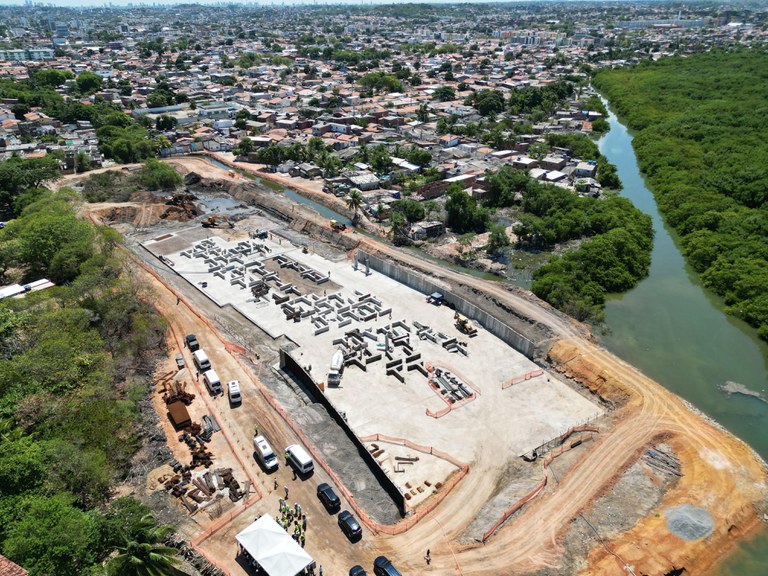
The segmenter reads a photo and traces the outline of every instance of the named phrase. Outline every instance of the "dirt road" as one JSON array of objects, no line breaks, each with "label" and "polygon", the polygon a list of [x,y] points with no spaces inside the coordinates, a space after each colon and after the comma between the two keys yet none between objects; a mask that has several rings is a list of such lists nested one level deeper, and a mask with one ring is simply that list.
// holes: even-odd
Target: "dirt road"
[{"label": "dirt road", "polygon": [[[510,291],[501,285],[465,276],[361,235],[360,246],[454,283],[481,288],[487,294],[532,321],[547,325],[557,340],[548,353],[553,366],[602,395],[623,403],[615,414],[615,425],[604,431],[576,465],[522,511],[483,546],[461,549],[454,542],[491,496],[495,487],[483,479],[499,467],[494,450],[504,446],[501,439],[471,464],[470,474],[439,507],[404,535],[367,537],[365,547],[352,548],[338,537],[338,528],[331,527],[310,551],[322,557],[334,549],[335,574],[382,551],[397,561],[404,573],[445,574],[509,574],[549,568],[553,574],[561,574],[559,538],[577,514],[587,509],[654,440],[662,438],[673,446],[682,464],[683,477],[666,495],[662,504],[632,529],[607,542],[613,554],[598,545],[589,557],[588,574],[662,574],[676,566],[698,574],[709,568],[733,544],[734,536],[748,533],[756,524],[756,513],[768,494],[765,466],[746,445],[690,410],[683,401],[626,363],[593,343],[584,327],[529,296]],[[217,342],[213,363],[226,366],[227,374],[246,382],[244,409],[224,415],[225,426],[230,420],[234,436],[253,425],[248,418],[257,420],[280,447],[296,438],[284,419],[278,416],[260,395],[257,375],[250,374]],[[706,508],[716,520],[715,533],[705,539],[687,543],[671,535],[664,525],[664,508],[685,502]],[[161,297],[161,310],[178,333],[195,332],[204,341],[217,341],[218,335],[184,306],[174,307],[175,297],[163,283],[149,277]],[[229,179],[226,171],[198,158],[173,159],[172,163],[207,177]],[[315,502],[312,485],[297,484],[302,503]],[[225,542],[212,539],[213,550],[222,553],[221,562],[229,562]],[[270,494],[271,481],[259,473],[265,494]],[[427,547],[432,551],[432,565],[426,566],[422,558]],[[242,447],[247,446],[251,438],[238,437]],[[311,516],[320,517],[322,510],[311,510]]]}]

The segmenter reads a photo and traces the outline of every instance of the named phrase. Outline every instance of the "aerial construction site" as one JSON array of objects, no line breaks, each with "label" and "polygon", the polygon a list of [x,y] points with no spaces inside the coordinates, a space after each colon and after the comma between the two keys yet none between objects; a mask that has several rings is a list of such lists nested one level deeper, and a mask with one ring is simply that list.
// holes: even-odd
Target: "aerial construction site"
[{"label": "aerial construction site", "polygon": [[[170,213],[163,199],[139,195],[123,203],[85,205],[87,217],[120,230],[136,275],[152,286],[156,307],[169,323],[168,361],[158,372],[153,404],[172,459],[153,463],[133,488],[138,495],[163,506],[196,559],[227,574],[256,574],[241,544],[263,514],[285,521],[285,506],[300,510],[294,540],[302,544],[306,568],[344,575],[356,564],[370,571],[375,557],[387,556],[402,574],[699,574],[712,567],[722,554],[766,519],[766,468],[745,444],[699,414],[681,400],[595,343],[588,329],[518,288],[462,274],[357,230],[329,225],[329,219],[273,189],[197,157],[169,161],[185,176],[185,196]],[[362,526],[362,536],[354,540],[316,494],[326,483]],[[314,463],[314,473],[297,475],[283,460],[285,448],[303,446]],[[270,472],[254,451],[253,436],[262,436],[275,451],[280,467]],[[192,352],[203,348],[221,383],[217,389]],[[239,402],[226,392],[229,381],[239,382]]]}]

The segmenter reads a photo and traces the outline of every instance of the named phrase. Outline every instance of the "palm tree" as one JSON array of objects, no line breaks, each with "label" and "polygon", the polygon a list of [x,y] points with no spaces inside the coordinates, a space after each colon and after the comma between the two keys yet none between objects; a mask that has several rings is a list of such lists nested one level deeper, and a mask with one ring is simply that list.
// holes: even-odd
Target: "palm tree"
[{"label": "palm tree", "polygon": [[163,544],[170,534],[174,533],[174,527],[165,525],[156,525],[154,518],[150,515],[145,515],[132,530],[124,545],[118,548],[118,554],[107,563],[107,575],[112,576],[171,576],[181,573],[175,568],[181,561],[177,558],[178,550]]},{"label": "palm tree", "polygon": [[357,220],[359,216],[358,211],[363,202],[363,197],[359,189],[353,188],[349,194],[347,198],[346,203],[348,208],[354,210],[354,215],[353,220]]}]

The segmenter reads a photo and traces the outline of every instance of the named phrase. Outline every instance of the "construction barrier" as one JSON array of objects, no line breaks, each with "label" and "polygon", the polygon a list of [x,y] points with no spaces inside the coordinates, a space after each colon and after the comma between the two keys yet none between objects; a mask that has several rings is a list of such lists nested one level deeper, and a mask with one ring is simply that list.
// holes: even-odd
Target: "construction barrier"
[{"label": "construction barrier", "polygon": [[378,531],[391,535],[404,533],[415,525],[441,503],[444,498],[449,494],[458,483],[469,471],[469,466],[446,453],[432,447],[418,444],[404,438],[392,437],[379,433],[359,438],[363,442],[383,442],[407,447],[411,449],[443,459],[459,468],[458,472],[450,476],[447,482],[443,484],[439,492],[428,500],[426,505],[422,507],[409,518],[394,525],[379,525]]},{"label": "construction barrier", "polygon": [[360,261],[364,261],[369,264],[371,269],[383,274],[425,295],[437,292],[443,294],[443,301],[465,316],[476,321],[488,331],[528,358],[533,359],[537,345],[510,326],[495,317],[490,313],[447,290],[444,284],[438,284],[430,279],[424,274],[409,270],[404,267],[359,249]]},{"label": "construction barrier", "polygon": [[490,529],[483,534],[482,539],[483,544],[514,514],[518,511],[526,504],[538,496],[547,485],[548,481],[547,468],[555,458],[586,441],[592,439],[592,432],[600,432],[596,427],[587,426],[573,427],[567,432],[558,438],[563,442],[574,433],[584,431],[591,432],[588,434],[583,434],[577,437],[574,441],[567,444],[563,444],[556,450],[552,452],[544,459],[542,469],[543,467],[544,477],[541,482],[528,493],[517,501],[503,513]]},{"label": "construction barrier", "polygon": [[316,401],[323,405],[337,424],[345,433],[350,441],[354,444],[361,456],[383,488],[396,504],[401,515],[404,516],[407,510],[406,499],[395,482],[383,471],[376,460],[328,398],[314,379],[289,353],[281,348],[280,353],[280,365],[295,376],[311,391]]},{"label": "construction barrier", "polygon": [[511,386],[531,379],[540,376],[544,373],[543,369],[536,369],[520,376],[511,379],[505,382],[501,385],[502,390],[507,388]]},{"label": "construction barrier", "polygon": [[[426,363],[426,369],[429,375],[427,383],[430,387],[442,401],[446,403],[446,407],[436,412],[434,412],[428,408],[425,411],[426,415],[436,419],[445,416],[453,410],[458,408],[474,400],[480,393],[480,389],[474,385],[471,381],[450,365],[440,362]],[[439,367],[459,377],[463,383],[470,387],[474,391],[474,395],[456,402],[452,403],[444,396],[439,393],[439,388],[434,382],[433,374],[434,376],[435,367]]]}]

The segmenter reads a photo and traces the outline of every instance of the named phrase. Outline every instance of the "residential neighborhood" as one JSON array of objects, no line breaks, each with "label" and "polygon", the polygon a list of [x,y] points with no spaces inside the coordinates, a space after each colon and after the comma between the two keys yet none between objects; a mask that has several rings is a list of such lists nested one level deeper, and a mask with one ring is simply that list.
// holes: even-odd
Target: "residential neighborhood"
[{"label": "residential neighborhood", "polygon": [[[444,203],[446,190],[454,183],[479,202],[488,195],[488,176],[504,165],[525,171],[535,180],[596,198],[621,185],[595,155],[585,156],[551,135],[578,134],[594,139],[607,129],[605,106],[589,86],[589,75],[598,68],[699,51],[711,46],[765,41],[760,13],[714,13],[703,7],[680,12],[660,4],[638,7],[633,15],[607,5],[524,7],[511,11],[486,4],[457,12],[426,7],[275,7],[227,4],[218,9],[195,6],[71,9],[44,8],[30,2],[23,8],[0,8],[5,25],[0,28],[0,78],[20,82],[43,70],[58,70],[62,83],[51,87],[68,103],[107,105],[124,112],[154,140],[149,151],[162,157],[208,153],[230,162],[244,162],[264,172],[290,177],[300,191],[308,180],[323,180],[323,191],[344,198],[354,189],[362,192],[362,213],[371,221],[387,223],[392,202],[403,199]],[[142,160],[145,154],[115,154],[86,115],[69,122],[45,114],[45,108],[5,96],[0,101],[0,158],[56,156],[64,173],[88,170],[118,162]],[[423,226],[409,220],[407,234],[413,239],[424,237]],[[85,91],[81,78],[92,79]]]}]

